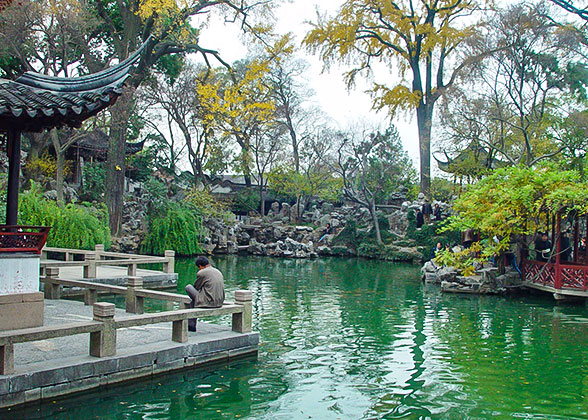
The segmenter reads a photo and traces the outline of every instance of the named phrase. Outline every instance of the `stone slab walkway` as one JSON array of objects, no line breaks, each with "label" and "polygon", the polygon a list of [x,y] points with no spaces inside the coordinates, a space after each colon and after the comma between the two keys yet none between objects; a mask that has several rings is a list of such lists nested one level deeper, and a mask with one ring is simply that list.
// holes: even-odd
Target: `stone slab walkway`
[{"label": "stone slab walkway", "polygon": [[[96,281],[102,283],[113,285],[126,285],[127,273],[127,268],[120,266],[103,266],[101,265],[96,267],[96,279],[83,279],[83,266],[78,266],[60,267],[60,278],[68,280],[73,280]],[[138,268],[135,275],[143,278],[144,286],[150,288],[168,288],[177,286],[178,274],[176,273],[169,274],[156,270],[142,269]]]},{"label": "stone slab walkway", "polygon": [[[117,330],[117,354],[111,357],[99,358],[89,356],[89,333],[14,345],[15,371],[14,375],[0,375],[0,408],[47,399],[123,381],[157,374],[178,369],[194,367],[208,362],[229,360],[233,358],[257,353],[259,334],[254,332],[243,334],[233,332],[230,327],[230,319],[220,321],[222,325],[198,322],[198,332],[190,332],[188,343],[171,342],[172,332],[171,322]],[[45,300],[45,326],[92,320],[92,307],[79,302],[63,300]],[[116,309],[115,319],[128,316],[124,310]]]}]

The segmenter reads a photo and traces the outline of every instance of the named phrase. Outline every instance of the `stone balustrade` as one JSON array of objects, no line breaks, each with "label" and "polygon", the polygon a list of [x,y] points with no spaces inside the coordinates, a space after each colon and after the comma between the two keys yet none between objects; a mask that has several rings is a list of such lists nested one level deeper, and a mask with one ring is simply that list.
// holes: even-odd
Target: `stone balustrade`
[{"label": "stone balustrade", "polygon": [[[90,333],[89,355],[96,357],[107,357],[116,355],[116,329],[133,327],[166,322],[172,322],[172,341],[181,343],[188,342],[188,318],[205,318],[223,315],[232,314],[232,331],[240,333],[247,333],[251,331],[252,313],[252,295],[250,290],[236,290],[235,295],[235,303],[225,303],[221,308],[202,308],[184,309],[144,314],[135,314],[127,317],[115,318],[115,304],[103,302],[93,303],[93,321],[30,328],[0,332],[0,375],[6,375],[14,372],[14,344],[80,334],[85,333]],[[142,284],[139,278],[131,278],[125,292],[125,296],[133,296],[127,302],[127,309],[136,312],[142,312],[142,299],[146,296],[150,298],[160,297],[166,300],[172,300],[176,296],[176,300],[185,303],[185,296],[169,293],[151,291],[144,289],[138,289]],[[52,277],[49,289],[56,299],[59,295],[55,287],[77,283],[74,287],[79,287],[82,282],[64,281]],[[101,285],[109,289],[115,286]],[[92,288],[97,285],[91,282]]]},{"label": "stone balustrade", "polygon": [[[42,273],[48,268],[55,268],[71,266],[83,266],[83,277],[91,279],[96,278],[96,270],[98,266],[127,266],[127,274],[130,276],[136,276],[137,265],[146,264],[161,263],[163,266],[163,272],[169,274],[174,273],[175,267],[175,251],[171,250],[166,250],[163,257],[134,254],[129,254],[105,251],[103,244],[96,244],[94,251],[62,248],[45,247],[42,252],[41,269]],[[64,254],[64,261],[55,261],[47,260],[47,253]],[[81,256],[82,260],[75,260],[75,255]]]}]

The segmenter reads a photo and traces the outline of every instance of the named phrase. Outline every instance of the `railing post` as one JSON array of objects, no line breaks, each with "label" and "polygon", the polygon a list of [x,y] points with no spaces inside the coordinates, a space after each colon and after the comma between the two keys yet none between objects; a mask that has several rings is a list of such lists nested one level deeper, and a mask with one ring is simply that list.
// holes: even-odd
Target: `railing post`
[{"label": "railing post", "polygon": [[98,298],[98,293],[96,289],[86,289],[84,293],[84,304],[88,306],[93,305],[97,302]]},{"label": "railing post", "polygon": [[172,341],[176,342],[183,343],[188,341],[188,319],[181,319],[183,320],[172,321]]},{"label": "railing post", "polygon": [[170,274],[174,273],[175,267],[175,251],[173,250],[165,250],[164,253],[164,257],[166,257],[167,261],[163,263],[163,271],[166,273]]},{"label": "railing post", "polygon": [[97,273],[96,266],[96,255],[93,253],[87,253],[89,254],[85,254],[85,259],[88,263],[88,265],[84,266],[83,275],[84,278],[96,278]]},{"label": "railing post", "polygon": [[236,332],[242,333],[251,332],[252,320],[252,292],[248,290],[235,290],[235,304],[243,305],[243,311],[239,313],[234,313],[232,319],[232,330]]},{"label": "railing post", "polygon": [[132,276],[127,278],[127,288],[126,292],[125,299],[126,312],[130,313],[139,314],[144,314],[144,298],[136,295],[136,290],[143,287],[143,279],[140,277],[136,277]]},{"label": "railing post", "polygon": [[136,276],[137,268],[137,264],[129,264],[127,268],[127,275],[130,277],[134,277]]},{"label": "railing post", "polygon": [[14,373],[14,353],[13,344],[9,343],[0,346],[0,375],[6,375]]},{"label": "railing post", "polygon": [[90,333],[90,355],[96,357],[114,356],[116,353],[116,329],[114,320],[115,310],[115,304],[103,302],[98,302],[93,305],[94,320],[103,323],[103,330],[101,331]]},{"label": "railing post", "polygon": [[59,277],[59,267],[46,267],[45,270],[44,295],[44,299],[60,299],[62,286],[53,282],[55,280]]},{"label": "railing post", "polygon": [[103,259],[103,254],[105,251],[105,246],[102,244],[96,244],[95,246],[95,250],[96,260],[100,260]]}]

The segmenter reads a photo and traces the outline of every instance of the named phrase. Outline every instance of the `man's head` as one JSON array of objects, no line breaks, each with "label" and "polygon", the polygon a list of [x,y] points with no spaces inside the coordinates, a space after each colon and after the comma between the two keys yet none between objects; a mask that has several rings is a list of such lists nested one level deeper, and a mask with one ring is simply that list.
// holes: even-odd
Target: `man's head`
[{"label": "man's head", "polygon": [[548,240],[548,236],[547,233],[543,232],[541,235],[541,239],[544,241],[547,241]]},{"label": "man's head", "polygon": [[203,268],[209,265],[210,263],[208,259],[206,257],[202,256],[198,256],[195,261],[195,265],[199,268]]}]

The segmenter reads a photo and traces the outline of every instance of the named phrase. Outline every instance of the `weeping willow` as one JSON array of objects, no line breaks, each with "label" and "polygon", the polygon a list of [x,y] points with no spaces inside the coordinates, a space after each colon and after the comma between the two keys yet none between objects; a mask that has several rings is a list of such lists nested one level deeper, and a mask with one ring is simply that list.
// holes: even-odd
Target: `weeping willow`
[{"label": "weeping willow", "polygon": [[201,240],[203,236],[203,228],[201,216],[198,211],[190,206],[175,204],[169,205],[164,212],[154,214],[149,216],[147,234],[143,240],[141,246],[141,253],[162,255],[165,250],[173,250],[179,255],[194,255],[202,252],[200,245]]}]

